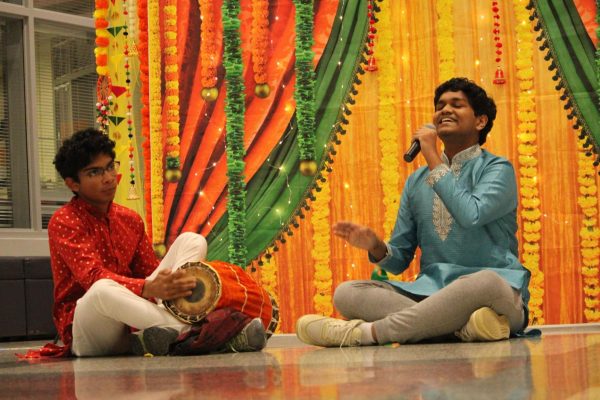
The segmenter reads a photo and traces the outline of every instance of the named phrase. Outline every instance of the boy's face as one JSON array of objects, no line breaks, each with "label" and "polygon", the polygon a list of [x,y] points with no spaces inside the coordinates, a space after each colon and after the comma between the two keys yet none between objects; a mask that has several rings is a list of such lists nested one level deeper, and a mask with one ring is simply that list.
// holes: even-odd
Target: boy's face
[{"label": "boy's face", "polygon": [[114,161],[112,157],[106,154],[99,154],[94,158],[90,164],[83,168],[78,173],[79,183],[68,177],[65,182],[69,188],[79,196],[79,198],[104,211],[108,210],[108,205],[112,202],[115,196],[117,185],[117,173]]},{"label": "boy's face", "polygon": [[448,91],[441,95],[435,107],[435,111],[433,121],[436,127],[438,135],[443,142],[462,143],[466,145],[478,143],[479,137],[479,132],[484,128],[489,118],[485,115],[476,116],[465,94],[461,91]]}]

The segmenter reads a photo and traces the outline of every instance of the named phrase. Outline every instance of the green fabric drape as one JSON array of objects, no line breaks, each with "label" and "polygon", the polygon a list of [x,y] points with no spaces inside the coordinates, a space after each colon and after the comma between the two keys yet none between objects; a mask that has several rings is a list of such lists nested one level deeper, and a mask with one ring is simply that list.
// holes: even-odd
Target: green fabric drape
[{"label": "green fabric drape", "polygon": [[554,78],[557,82],[556,90],[564,90],[564,95],[568,101],[565,108],[571,109],[569,117],[576,119],[576,123],[582,127],[582,132],[589,137],[588,141],[596,150],[597,154],[600,150],[600,114],[598,94],[598,79],[595,68],[595,47],[584,26],[580,16],[572,0],[532,0],[529,7],[534,9],[533,14],[539,22],[535,30],[541,30],[541,34],[538,40],[542,41],[541,49],[547,49],[549,56],[552,60],[550,69],[557,69]]}]

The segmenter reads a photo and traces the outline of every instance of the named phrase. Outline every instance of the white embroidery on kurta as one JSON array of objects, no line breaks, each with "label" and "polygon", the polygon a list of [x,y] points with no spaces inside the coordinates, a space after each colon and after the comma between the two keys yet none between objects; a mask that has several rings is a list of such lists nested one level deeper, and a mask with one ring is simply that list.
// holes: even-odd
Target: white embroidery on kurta
[{"label": "white embroidery on kurta", "polygon": [[[479,145],[475,145],[455,155],[452,161],[452,165],[448,167],[449,161],[445,153],[441,153],[444,163],[432,170],[426,181],[432,186],[451,170],[456,179],[460,174],[463,164],[467,161],[477,157],[481,154],[481,149]],[[439,196],[434,191],[433,200],[433,209],[432,217],[434,228],[441,240],[445,241],[452,228],[454,219]]]}]

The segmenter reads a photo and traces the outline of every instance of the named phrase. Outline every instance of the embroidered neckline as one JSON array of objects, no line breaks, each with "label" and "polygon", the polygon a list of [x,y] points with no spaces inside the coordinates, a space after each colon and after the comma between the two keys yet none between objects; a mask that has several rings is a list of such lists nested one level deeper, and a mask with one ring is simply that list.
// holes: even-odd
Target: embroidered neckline
[{"label": "embroidered neckline", "polygon": [[[437,193],[434,190],[433,197],[433,214],[432,216],[434,228],[436,232],[442,241],[445,241],[452,228],[454,220],[452,216]],[[455,177],[459,176],[463,165],[468,161],[480,156],[482,152],[480,145],[476,144],[456,154],[453,158],[451,164],[445,153],[442,153],[442,160],[445,165],[449,167]]]},{"label": "embroidered neckline", "polygon": [[466,149],[461,151],[454,156],[451,163],[446,154],[443,151],[441,158],[444,163],[449,166],[455,176],[459,175],[463,165],[468,161],[473,159],[481,155],[482,150],[479,144],[476,144]]}]

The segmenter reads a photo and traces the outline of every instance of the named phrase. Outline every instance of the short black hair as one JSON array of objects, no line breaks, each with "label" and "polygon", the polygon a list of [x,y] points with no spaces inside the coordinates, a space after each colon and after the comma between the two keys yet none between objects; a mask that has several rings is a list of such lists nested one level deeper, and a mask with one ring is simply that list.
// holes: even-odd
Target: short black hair
[{"label": "short black hair", "polygon": [[484,144],[489,133],[493,126],[497,111],[495,103],[493,99],[487,95],[486,91],[475,83],[467,78],[461,77],[456,77],[448,80],[437,87],[435,91],[434,102],[434,107],[436,106],[441,96],[448,91],[455,92],[462,91],[466,96],[471,107],[473,108],[475,116],[487,115],[488,119],[486,126],[480,131],[479,142],[480,145]]},{"label": "short black hair", "polygon": [[115,142],[102,132],[93,128],[88,128],[77,132],[63,142],[56,155],[53,162],[57,170],[63,179],[70,178],[78,182],[78,173],[92,162],[94,158],[101,154],[109,155],[114,161],[115,155]]}]

